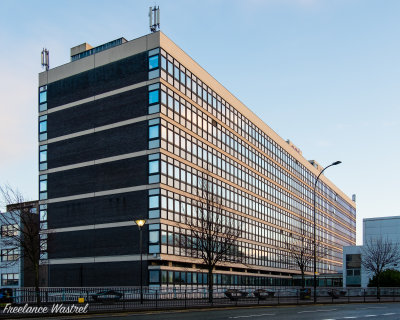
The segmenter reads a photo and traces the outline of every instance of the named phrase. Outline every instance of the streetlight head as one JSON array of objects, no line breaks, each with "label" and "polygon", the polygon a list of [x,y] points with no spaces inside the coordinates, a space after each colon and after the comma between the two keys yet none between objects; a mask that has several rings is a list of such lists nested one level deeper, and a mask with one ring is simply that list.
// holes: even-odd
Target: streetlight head
[{"label": "streetlight head", "polygon": [[135,223],[139,226],[137,227],[142,227],[146,222],[146,220],[142,219],[137,219],[139,220],[135,220]]},{"label": "streetlight head", "polygon": [[337,162],[332,163],[332,165],[337,165],[343,163],[340,161],[335,161]]}]

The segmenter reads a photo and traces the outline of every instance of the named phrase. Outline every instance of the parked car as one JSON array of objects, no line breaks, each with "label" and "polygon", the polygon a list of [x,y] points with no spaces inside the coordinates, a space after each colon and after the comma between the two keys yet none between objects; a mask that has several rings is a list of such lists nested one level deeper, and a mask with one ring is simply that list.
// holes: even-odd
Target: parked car
[{"label": "parked car", "polygon": [[105,290],[107,291],[102,291],[92,295],[91,296],[95,302],[114,302],[119,300],[123,297],[123,293],[118,292],[114,290]]}]

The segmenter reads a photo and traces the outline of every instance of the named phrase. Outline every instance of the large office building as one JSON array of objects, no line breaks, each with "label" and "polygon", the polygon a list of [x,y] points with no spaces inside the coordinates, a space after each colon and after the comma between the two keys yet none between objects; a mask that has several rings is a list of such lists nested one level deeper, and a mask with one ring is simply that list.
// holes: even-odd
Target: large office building
[{"label": "large office building", "polygon": [[[34,286],[35,280],[35,272],[31,261],[28,257],[35,249],[28,253],[24,252],[24,246],[21,245],[25,243],[27,248],[31,244],[29,240],[24,240],[23,236],[35,236],[35,232],[39,231],[38,206],[38,201],[25,202],[7,205],[6,212],[0,212],[0,278],[0,288],[9,288],[30,287]],[[40,268],[40,285],[45,285],[44,267]],[[37,243],[37,253],[39,250],[39,243]],[[39,235],[36,232],[36,237]]]},{"label": "large office building", "polygon": [[[370,279],[374,276],[371,272],[365,269],[362,264],[362,260],[363,252],[368,245],[372,245],[377,241],[387,242],[396,246],[400,245],[400,236],[399,232],[400,228],[400,216],[393,216],[389,217],[380,217],[363,219],[363,245],[359,246],[347,246],[343,248],[343,287],[361,287],[365,288],[368,286]],[[393,269],[400,270],[400,261],[384,267]]]},{"label": "large office building", "polygon": [[[180,285],[201,286],[207,284],[207,271],[198,255],[182,250],[179,240],[190,235],[185,223],[188,216],[195,220],[195,204],[199,178],[206,170],[215,191],[221,199],[222,215],[233,217],[235,225],[243,231],[235,243],[243,258],[240,262],[226,262],[215,267],[215,285],[287,285],[291,283],[291,275],[300,273],[287,246],[294,238],[313,238],[313,183],[323,167],[304,158],[297,147],[279,136],[166,36],[160,31],[130,41],[121,38],[94,48],[86,43],[71,49],[71,62],[39,74],[39,141],[40,169],[39,175],[41,216],[49,228],[48,255],[49,282],[51,286],[87,286],[138,285],[140,281],[139,231],[133,220],[140,218],[147,220],[143,230],[143,272],[145,285]],[[342,267],[342,246],[355,244],[355,203],[325,177],[321,176],[317,192],[317,241],[326,252],[318,261],[318,273],[336,272]]]}]

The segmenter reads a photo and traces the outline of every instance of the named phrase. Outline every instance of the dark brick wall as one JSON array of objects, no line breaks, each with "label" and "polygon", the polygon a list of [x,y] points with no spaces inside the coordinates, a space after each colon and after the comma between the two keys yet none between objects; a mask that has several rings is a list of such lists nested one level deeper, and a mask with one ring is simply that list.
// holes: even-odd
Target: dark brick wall
[{"label": "dark brick wall", "polygon": [[74,195],[122,188],[148,184],[148,169],[147,156],[133,158],[116,161],[69,170],[48,174],[48,198],[55,198]]},{"label": "dark brick wall", "polygon": [[53,143],[48,145],[48,169],[62,166],[119,155],[148,149],[148,126],[147,121],[137,123],[97,132],[90,134]]},{"label": "dark brick wall", "polygon": [[[140,286],[140,261],[133,261],[131,262],[121,262],[99,263],[72,264],[64,265],[53,265],[49,266],[50,272],[49,279],[51,287],[65,287],[67,283],[69,287],[73,287],[118,286]],[[147,261],[143,261],[143,284],[147,286],[148,282]]]},{"label": "dark brick wall", "polygon": [[129,193],[125,193],[92,198],[88,198],[57,203],[52,203],[48,204],[48,226],[50,229],[84,225],[98,224],[134,220],[136,218],[147,217],[148,203],[148,190],[143,190]]},{"label": "dark brick wall", "polygon": [[105,92],[137,83],[148,80],[148,62],[147,51],[139,54],[78,74],[49,84],[47,92],[48,98],[48,109],[82,99]]},{"label": "dark brick wall", "polygon": [[[61,258],[84,257],[109,256],[136,254],[140,254],[139,241],[139,231],[137,225],[132,226],[109,228],[87,230],[67,232],[59,232],[49,235],[48,246],[50,259]],[[143,252],[148,252],[148,228],[145,224],[143,231]]]},{"label": "dark brick wall", "polygon": [[63,110],[48,114],[48,139],[101,126],[142,116],[147,115],[148,97],[148,91],[147,87],[142,87],[137,89],[77,106]]}]

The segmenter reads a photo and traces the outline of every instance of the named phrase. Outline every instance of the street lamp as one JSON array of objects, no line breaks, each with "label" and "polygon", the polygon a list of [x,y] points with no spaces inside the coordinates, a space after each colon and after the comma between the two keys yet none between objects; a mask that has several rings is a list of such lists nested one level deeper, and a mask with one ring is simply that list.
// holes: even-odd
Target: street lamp
[{"label": "street lamp", "polygon": [[314,303],[316,303],[317,299],[316,291],[317,285],[317,278],[316,280],[317,271],[316,260],[317,262],[316,249],[317,246],[316,241],[316,191],[317,183],[322,173],[327,169],[332,166],[333,166],[337,165],[341,163],[341,161],[335,161],[335,162],[326,167],[320,172],[315,181],[313,193],[313,207],[314,215],[313,219],[314,225],[313,224],[314,238],[314,282]]},{"label": "street lamp", "polygon": [[136,219],[135,222],[139,229],[140,233],[140,245],[139,243],[140,249],[140,296],[141,304],[143,304],[143,270],[142,266],[143,262],[142,257],[142,227],[145,225],[146,221],[145,219]]}]

